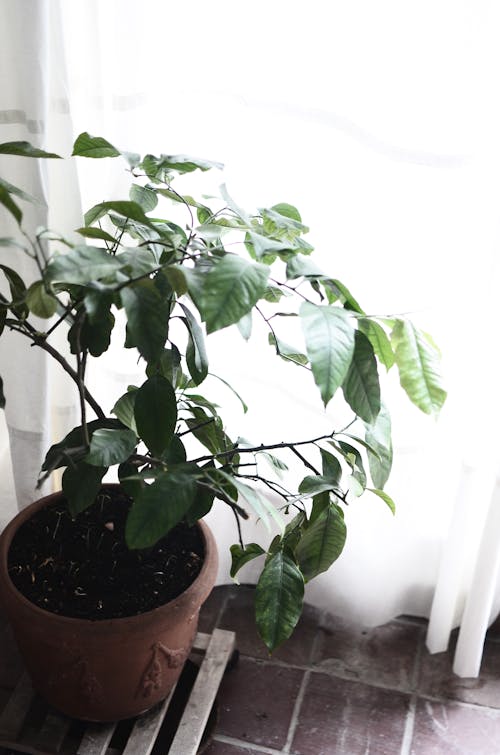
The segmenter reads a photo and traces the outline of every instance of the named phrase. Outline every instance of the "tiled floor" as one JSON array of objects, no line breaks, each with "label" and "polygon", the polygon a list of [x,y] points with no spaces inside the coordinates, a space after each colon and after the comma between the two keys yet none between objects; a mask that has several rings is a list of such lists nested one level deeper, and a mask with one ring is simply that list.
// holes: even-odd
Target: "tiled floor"
[{"label": "tiled floor", "polygon": [[[381,627],[366,630],[308,608],[291,640],[270,658],[255,632],[253,618],[253,588],[226,586],[216,588],[202,610],[199,630],[209,632],[216,626],[236,631],[240,657],[236,665],[226,672],[218,697],[218,722],[205,755],[427,755],[500,755],[500,625],[491,628],[486,644],[482,672],[479,679],[462,680],[451,673],[451,653],[430,656],[424,646],[426,623],[422,620],[401,617]],[[0,710],[22,669],[8,628],[0,620]]]},{"label": "tiled floor", "polygon": [[216,626],[236,631],[240,658],[238,665],[226,673],[219,696],[219,721],[206,755],[284,755],[500,755],[500,626],[492,627],[486,644],[482,671],[479,679],[460,679],[451,672],[451,652],[430,656],[424,645],[426,624],[423,620],[401,617],[381,627],[366,630],[308,608],[293,638],[270,658],[255,632],[253,624],[253,589],[246,587],[221,587],[216,589],[203,608],[200,629],[208,632]]}]

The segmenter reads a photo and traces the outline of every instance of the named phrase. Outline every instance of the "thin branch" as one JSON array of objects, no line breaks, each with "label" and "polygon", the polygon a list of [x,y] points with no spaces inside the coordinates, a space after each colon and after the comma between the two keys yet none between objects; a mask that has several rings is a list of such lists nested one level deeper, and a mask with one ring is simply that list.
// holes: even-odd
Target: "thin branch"
[{"label": "thin branch", "polygon": [[214,417],[212,417],[207,420],[198,424],[187,430],[177,433],[178,437],[181,437],[189,433],[190,433],[194,432],[200,428],[210,424],[215,421]]},{"label": "thin branch", "polygon": [[242,531],[241,527],[240,518],[234,508],[232,510],[236,523],[238,534],[238,540],[241,548],[244,550],[244,544],[242,535]]},{"label": "thin branch", "polygon": [[[46,335],[37,333],[33,328],[33,332],[21,331],[32,340],[32,344],[38,346],[49,354],[60,364],[63,369],[78,386],[79,377],[77,373],[60,353],[46,341]],[[98,418],[105,419],[106,415],[98,403],[85,386],[84,391],[85,400],[94,411]]]},{"label": "thin branch", "polygon": [[[71,314],[71,310],[72,310],[74,306],[78,304],[78,302],[72,302],[64,307],[62,314],[60,316],[53,324],[45,334],[46,338],[50,336],[59,325],[66,320],[67,316]],[[59,298],[55,297],[59,303]]]},{"label": "thin branch", "polygon": [[275,343],[274,343],[276,354],[286,361],[289,361],[298,366],[307,369],[305,370],[311,371],[311,368],[306,364],[304,364],[281,352],[278,343],[278,339],[274,329],[270,322],[270,320],[277,315],[273,315],[269,318],[267,318],[259,307],[255,304],[255,308],[264,320],[269,328],[273,336]]},{"label": "thin branch", "polygon": [[81,423],[84,440],[86,447],[90,446],[90,441],[86,417],[85,383],[84,382],[86,363],[86,352],[82,353],[81,342],[81,332],[83,324],[83,319],[80,312],[77,322],[75,330],[76,360],[77,364],[77,385],[80,403],[80,409]]},{"label": "thin branch", "polygon": [[312,445],[322,440],[332,439],[336,432],[332,430],[332,433],[319,436],[315,438],[308,440],[293,442],[284,442],[257,446],[253,447],[245,447],[237,446],[233,449],[228,451],[224,451],[211,455],[207,455],[199,457],[193,460],[193,463],[196,463],[216,458],[232,456],[232,455],[244,453],[254,453],[276,449],[290,449],[293,447],[305,445]]},{"label": "thin branch", "polygon": [[183,196],[176,191],[176,190],[172,188],[172,185],[167,183],[166,185],[169,191],[170,191],[177,196],[181,203],[183,203],[186,207],[190,216],[191,223],[191,227],[194,226],[194,219],[192,211],[190,206]]},{"label": "thin branch", "polygon": [[319,476],[320,472],[293,446],[291,446],[290,449],[302,462],[305,466],[311,470],[314,474]]},{"label": "thin branch", "polygon": [[167,465],[165,461],[152,456],[144,455],[135,453],[131,455],[127,460],[132,463],[136,461],[149,465],[153,465],[162,466],[166,468]]},{"label": "thin branch", "polygon": [[300,283],[295,287],[288,285],[290,284],[283,283],[271,278],[271,282],[276,284],[277,286],[288,289],[300,297],[305,301],[311,303],[311,300],[299,291],[298,287]]}]

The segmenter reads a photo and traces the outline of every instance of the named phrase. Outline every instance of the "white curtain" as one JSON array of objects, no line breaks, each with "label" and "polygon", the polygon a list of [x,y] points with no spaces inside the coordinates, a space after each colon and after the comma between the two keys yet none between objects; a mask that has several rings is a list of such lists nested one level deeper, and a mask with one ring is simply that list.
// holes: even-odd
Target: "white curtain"
[{"label": "white curtain", "polygon": [[[460,623],[467,597],[481,598],[482,628],[498,612],[496,542],[480,546],[491,503],[499,493],[495,481],[499,458],[496,350],[500,190],[498,133],[499,7],[488,0],[308,2],[191,2],[175,5],[158,1],[4,0],[0,5],[4,43],[1,50],[0,139],[31,138],[67,155],[72,137],[85,129],[131,151],[184,152],[225,162],[224,175],[202,181],[223,182],[242,205],[261,206],[285,200],[299,207],[317,249],[318,263],[349,286],[369,313],[410,313],[417,324],[431,332],[441,348],[449,399],[438,423],[418,414],[399,393],[392,373],[386,381],[394,422],[395,465],[388,489],[398,504],[395,518],[370,494],[352,504],[347,513],[349,535],[345,552],[332,570],[309,586],[307,600],[364,623],[377,624],[404,613],[431,617],[430,650],[445,650],[451,628]],[[340,406],[324,412],[301,372],[254,358],[254,343],[244,344],[236,333],[229,348],[226,333],[214,335],[210,351],[212,371],[229,375],[252,409],[248,415],[214,381],[213,394],[225,405],[229,431],[263,442],[290,440],[340,424]],[[72,421],[69,392],[58,388],[50,400],[44,361],[24,370],[15,345],[7,344],[1,354],[1,372],[5,375],[10,436],[2,435],[4,461],[11,450],[21,506],[33,488],[34,472],[25,468],[26,451],[16,445],[20,436],[38,464],[37,438],[48,432],[48,406],[60,429]],[[52,180],[25,176],[63,209],[63,228],[76,228],[79,191],[85,208],[111,194],[122,197],[123,186],[112,161],[99,161],[74,174],[56,172]],[[109,409],[108,389],[133,378],[137,365],[110,360],[100,369],[97,388]],[[210,516],[224,555],[236,535],[217,508]],[[14,507],[7,463],[1,516]],[[483,640],[477,633],[466,642],[469,659]],[[228,561],[222,557],[221,580],[227,580]],[[478,555],[487,553],[487,566],[477,564]],[[15,349],[16,360],[8,367],[8,352]],[[253,579],[251,566],[242,579]]]}]

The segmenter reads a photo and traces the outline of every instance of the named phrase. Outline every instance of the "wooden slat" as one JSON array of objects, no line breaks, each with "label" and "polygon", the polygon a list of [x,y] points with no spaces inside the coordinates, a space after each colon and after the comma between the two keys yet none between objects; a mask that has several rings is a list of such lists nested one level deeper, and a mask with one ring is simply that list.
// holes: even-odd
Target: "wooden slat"
[{"label": "wooden slat", "polygon": [[110,742],[115,729],[116,724],[89,724],[86,730],[83,738],[78,748],[77,755],[105,755],[108,746]]},{"label": "wooden slat", "polygon": [[6,705],[0,717],[0,739],[11,740],[16,740],[21,732],[27,713],[35,694],[32,688],[31,682],[27,674],[23,674],[12,695]]},{"label": "wooden slat", "polygon": [[[235,633],[216,629],[212,635],[197,633],[193,648],[205,654],[176,734],[168,755],[195,755],[202,737],[223,674],[235,645]],[[23,675],[0,716],[0,745],[22,750],[33,755],[55,755],[60,752],[72,723],[71,719],[48,710],[39,729],[34,729],[35,723],[30,727],[27,717],[35,697],[28,675]],[[151,755],[170,703],[175,691],[175,687],[165,701],[136,720],[122,755]],[[114,724],[88,724],[76,755],[110,755],[109,745],[116,727]],[[19,740],[22,732],[24,741]]]},{"label": "wooden slat", "polygon": [[215,628],[213,633],[179,726],[168,755],[196,755],[213,703],[226,667],[235,645],[235,633]]},{"label": "wooden slat", "polygon": [[150,755],[155,743],[165,715],[172,698],[175,691],[175,685],[169,695],[163,702],[151,710],[141,716],[136,722],[128,739],[123,755]]},{"label": "wooden slat", "polygon": [[193,649],[198,650],[206,651],[209,644],[211,638],[210,634],[198,632],[195,637],[193,645]]},{"label": "wooden slat", "polygon": [[58,753],[69,730],[71,723],[71,719],[55,713],[48,713],[37,737],[37,744],[40,748],[52,753]]}]

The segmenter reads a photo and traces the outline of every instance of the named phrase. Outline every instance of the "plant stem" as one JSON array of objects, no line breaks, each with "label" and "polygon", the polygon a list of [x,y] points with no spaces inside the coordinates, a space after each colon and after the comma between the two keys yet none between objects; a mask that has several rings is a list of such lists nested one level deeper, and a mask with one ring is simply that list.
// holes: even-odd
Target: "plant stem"
[{"label": "plant stem", "polygon": [[294,446],[291,446],[290,449],[302,462],[305,466],[311,470],[315,475],[320,475],[320,472],[310,463],[308,461]]},{"label": "plant stem", "polygon": [[312,445],[322,440],[332,439],[337,433],[334,430],[332,433],[326,434],[309,440],[299,441],[291,443],[284,442],[266,445],[262,444],[260,446],[250,447],[246,447],[236,446],[235,448],[228,451],[223,451],[216,454],[203,456],[192,460],[192,463],[196,463],[222,457],[232,456],[236,454],[247,453],[257,453],[257,452],[283,448],[284,449],[291,449],[297,446],[308,445]]},{"label": "plant stem", "polygon": [[[46,336],[38,333],[34,330],[29,332],[18,330],[23,333],[32,340],[32,343],[48,353],[59,363],[64,370],[71,378],[78,387],[79,383],[79,378],[77,373],[60,353],[46,341]],[[98,403],[85,386],[83,389],[83,393],[85,400],[93,410],[99,419],[104,419],[106,415]]]},{"label": "plant stem", "polygon": [[80,312],[76,325],[75,332],[76,358],[77,366],[77,386],[79,395],[80,405],[81,424],[83,433],[84,442],[87,448],[90,446],[90,441],[86,417],[85,383],[84,383],[87,353],[86,351],[82,351],[81,344],[81,332],[83,324],[83,319]]}]

